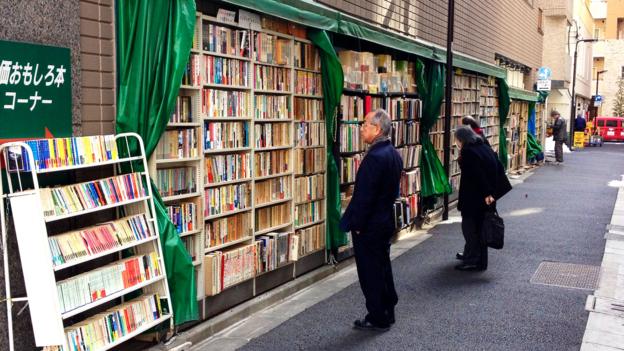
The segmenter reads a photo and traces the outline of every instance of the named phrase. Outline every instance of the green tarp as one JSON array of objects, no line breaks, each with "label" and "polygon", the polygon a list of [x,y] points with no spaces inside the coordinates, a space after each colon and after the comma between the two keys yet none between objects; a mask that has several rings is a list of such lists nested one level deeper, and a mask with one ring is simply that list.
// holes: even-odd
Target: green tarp
[{"label": "green tarp", "polygon": [[327,198],[326,202],[327,208],[326,225],[327,249],[333,249],[343,246],[347,243],[347,238],[345,233],[339,230],[339,222],[341,214],[340,186],[340,181],[336,161],[333,155],[336,131],[336,112],[343,90],[343,81],[344,79],[342,67],[326,32],[322,30],[308,30],[308,38],[316,45],[319,50],[323,80],[322,81],[324,116],[325,115],[327,151],[327,188],[326,194]]},{"label": "green tarp", "polygon": [[511,101],[509,94],[509,88],[505,80],[501,78],[497,78],[497,85],[499,101],[499,122],[500,120],[499,129],[499,158],[505,169],[507,170],[508,164],[507,139],[505,125],[508,115],[510,107]]},{"label": "green tarp", "polygon": [[420,130],[420,137],[422,145],[422,152],[420,160],[421,180],[421,196],[424,198],[435,196],[439,196],[452,191],[449,181],[443,166],[439,159],[434,146],[431,141],[429,132],[439,118],[441,105],[444,98],[445,74],[445,68],[442,64],[431,61],[424,62],[420,59],[417,59],[416,66],[416,77],[418,93],[422,101],[422,110]]},{"label": "green tarp", "polygon": [[[403,35],[380,29],[376,26],[353,17],[343,14],[338,11],[318,3],[308,0],[279,1],[275,0],[223,0],[229,3],[254,10],[288,20],[310,27],[324,30],[359,38],[384,46],[419,56],[437,62],[446,63],[446,50],[415,40]],[[500,78],[506,77],[506,70],[497,66],[484,63],[461,54],[455,53],[453,60],[454,66],[464,69]]]},{"label": "green tarp", "polygon": [[537,102],[539,99],[539,94],[535,92],[531,91],[528,91],[509,87],[509,94],[510,98],[516,100],[520,100],[532,102]]},{"label": "green tarp", "polygon": [[527,160],[530,161],[535,159],[537,155],[543,152],[542,148],[535,136],[536,102],[529,102],[529,113],[527,139]]},{"label": "green tarp", "polygon": [[[133,132],[138,133],[144,141],[147,158],[153,153],[173,111],[184,71],[188,61],[194,33],[196,7],[194,0],[121,0],[116,2],[117,11],[118,89],[118,107],[116,123],[116,133]],[[198,319],[195,276],[192,261],[167,214],[165,206],[152,182],[157,219],[163,251],[168,283],[172,300],[175,325]],[[137,145],[131,145],[136,151]]]}]

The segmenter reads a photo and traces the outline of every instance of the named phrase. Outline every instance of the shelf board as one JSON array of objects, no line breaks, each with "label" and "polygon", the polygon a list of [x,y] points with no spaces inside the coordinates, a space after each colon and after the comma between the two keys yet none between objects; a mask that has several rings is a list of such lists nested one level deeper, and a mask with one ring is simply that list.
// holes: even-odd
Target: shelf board
[{"label": "shelf board", "polygon": [[324,120],[303,120],[295,119],[294,122],[297,123],[326,123],[326,121]]},{"label": "shelf board", "polygon": [[200,127],[201,125],[201,123],[197,122],[169,122],[167,125],[168,128],[187,127]]},{"label": "shelf board", "polygon": [[302,229],[304,228],[313,226],[325,222],[325,219],[321,219],[313,222],[308,223],[296,226],[295,225],[295,230]]},{"label": "shelf board", "polygon": [[233,210],[234,211],[229,211],[218,214],[210,215],[205,217],[204,220],[210,220],[224,217],[239,213],[248,212],[252,210],[252,209],[250,206],[249,208]]},{"label": "shelf board", "polygon": [[262,152],[276,150],[290,149],[293,148],[293,145],[284,145],[286,146],[281,146],[263,147],[256,147],[254,150],[257,152]]},{"label": "shelf board", "polygon": [[321,201],[325,200],[325,197],[322,197],[320,198],[298,202],[295,203],[296,206],[305,204],[315,202]]},{"label": "shelf board", "polygon": [[205,254],[207,254],[228,247],[236,245],[248,240],[252,240],[254,236],[248,236],[238,239],[225,243],[212,247],[205,248]]},{"label": "shelf board", "polygon": [[117,203],[107,205],[85,210],[79,211],[74,212],[62,215],[58,215],[45,217],[45,222],[53,222],[59,220],[70,218],[82,215],[101,211],[114,208],[123,206],[125,205],[137,203],[146,200],[150,199],[149,195]]},{"label": "shelf board", "polygon": [[294,97],[302,98],[319,99],[323,99],[323,97],[322,95],[318,95],[300,94],[294,94]]},{"label": "shelf board", "polygon": [[318,145],[320,146],[296,146],[295,149],[313,149],[324,148],[327,146],[323,145]]},{"label": "shelf board", "polygon": [[292,119],[253,119],[254,123],[270,123],[285,122],[283,123],[291,122],[294,120]]},{"label": "shelf board", "polygon": [[249,121],[253,119],[251,117],[235,116],[205,116],[201,118],[204,121]]},{"label": "shelf board", "polygon": [[256,89],[255,88],[254,93],[265,94],[270,94],[285,95],[289,95],[293,93],[291,91],[283,90],[268,90],[260,89]]},{"label": "shelf board", "polygon": [[251,147],[241,147],[239,148],[233,148],[217,149],[213,149],[205,150],[204,153],[209,154],[230,153],[244,151],[251,151]]},{"label": "shelf board", "polygon": [[281,199],[268,202],[260,204],[256,204],[255,207],[255,209],[257,209],[271,206],[289,202],[293,200],[292,196],[287,198]]},{"label": "shelf board", "polygon": [[339,120],[339,123],[342,124],[362,124],[366,121],[354,120]]},{"label": "shelf board", "polygon": [[209,188],[218,187],[226,185],[242,183],[251,181],[254,179],[250,177],[249,178],[245,178],[228,181],[224,181],[215,183],[208,183],[204,185],[204,188]]},{"label": "shelf board", "polygon": [[195,192],[191,193],[183,194],[168,196],[163,196],[162,198],[163,202],[168,202],[185,199],[202,196],[200,192]]},{"label": "shelf board", "polygon": [[43,174],[57,172],[74,170],[84,168],[88,168],[100,166],[112,165],[140,160],[144,159],[139,156],[131,157],[105,161],[94,163],[85,164],[68,166],[58,167],[52,168],[40,169],[35,172],[38,174]]},{"label": "shelf board", "polygon": [[180,233],[177,234],[181,237],[184,237],[192,235],[195,235],[201,233],[201,229],[195,229],[197,230],[188,231]]},{"label": "shelf board", "polygon": [[234,59],[244,61],[250,61],[250,58],[242,56],[226,54],[211,51],[203,50],[200,52],[205,55],[215,56],[220,57]]},{"label": "shelf board", "polygon": [[295,177],[304,177],[316,175],[324,174],[327,172],[323,171],[317,171],[319,172],[303,173],[299,174],[295,174]]},{"label": "shelf board", "polygon": [[180,89],[193,90],[200,90],[201,88],[201,86],[182,85],[181,84]]},{"label": "shelf board", "polygon": [[248,29],[241,26],[236,22],[228,22],[222,21],[214,17],[206,15],[201,15],[201,19],[204,21],[212,22],[213,23],[223,25],[236,27],[242,29]]},{"label": "shelf board", "polygon": [[150,237],[114,248],[103,251],[92,255],[84,256],[78,259],[71,260],[65,263],[54,266],[54,271],[60,271],[67,268],[97,259],[98,258],[114,253],[122,251],[126,249],[134,247],[156,240],[157,238],[154,234]]},{"label": "shelf board", "polygon": [[287,227],[293,224],[292,220],[288,222],[275,226],[261,230],[255,232],[255,236],[261,235],[272,232],[273,231]]},{"label": "shelf board", "polygon": [[340,186],[345,186],[354,185],[355,183],[355,181],[351,181],[351,182],[340,183]]},{"label": "shelf board", "polygon": [[125,295],[132,292],[161,281],[166,277],[162,273],[161,275],[152,279],[142,282],[131,287],[109,295],[105,297],[95,301],[79,307],[69,311],[62,313],[62,319],[67,319],[71,317],[84,312]]},{"label": "shelf board", "polygon": [[275,178],[283,176],[289,176],[293,174],[293,172],[289,172],[291,171],[287,172],[272,175],[262,176],[255,177],[254,180],[257,181],[269,179]]},{"label": "shelf board", "polygon": [[363,153],[367,150],[360,150],[358,151],[340,151],[339,154],[341,156],[350,156]]},{"label": "shelf board", "polygon": [[223,84],[205,83],[202,85],[207,88],[225,89],[242,90],[251,90],[251,87],[234,85]]},{"label": "shelf board", "polygon": [[294,69],[298,71],[314,73],[320,74],[323,73],[319,70],[308,69],[306,68],[295,67]]},{"label": "shelf board", "polygon": [[280,68],[289,69],[293,69],[293,66],[289,65],[283,65],[271,63],[264,62],[256,60],[253,61],[254,65],[267,66]]},{"label": "shelf board", "polygon": [[166,164],[171,164],[187,162],[192,162],[199,161],[203,158],[199,157],[188,157],[190,158],[170,159],[158,159],[155,161],[157,165]]},{"label": "shelf board", "polygon": [[194,267],[201,265],[202,263],[202,261],[200,260],[196,260],[198,261],[194,261],[192,262],[193,266],[196,266]]},{"label": "shelf board", "polygon": [[149,323],[124,336],[120,338],[114,342],[106,345],[97,351],[103,351],[107,350],[112,349],[129,340],[135,337],[164,322],[170,319],[173,315],[165,315],[158,319]]}]

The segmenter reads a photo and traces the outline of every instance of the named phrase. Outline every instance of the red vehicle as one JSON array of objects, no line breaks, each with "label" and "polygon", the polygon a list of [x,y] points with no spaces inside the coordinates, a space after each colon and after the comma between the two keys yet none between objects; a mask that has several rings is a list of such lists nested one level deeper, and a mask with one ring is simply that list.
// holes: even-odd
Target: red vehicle
[{"label": "red vehicle", "polygon": [[602,137],[604,141],[624,141],[624,117],[596,117],[595,122],[596,133]]}]

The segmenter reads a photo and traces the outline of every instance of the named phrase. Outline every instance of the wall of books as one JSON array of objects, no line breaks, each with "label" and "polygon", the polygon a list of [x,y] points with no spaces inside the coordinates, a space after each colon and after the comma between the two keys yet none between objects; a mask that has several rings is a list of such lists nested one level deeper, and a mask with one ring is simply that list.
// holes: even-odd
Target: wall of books
[{"label": "wall of books", "polygon": [[159,146],[156,162],[159,189],[165,193],[171,216],[197,267],[198,293],[205,319],[325,263],[325,198],[326,138],[323,112],[320,58],[316,49],[306,38],[306,29],[292,23],[217,4],[200,3],[191,58],[175,111]]},{"label": "wall of books", "polygon": [[541,103],[535,103],[536,115],[535,122],[536,134],[536,138],[539,143],[543,146],[545,142],[545,126],[547,118],[547,112],[545,106],[545,104]]},{"label": "wall of books", "polygon": [[508,165],[508,170],[512,172],[519,170],[526,165],[526,151],[527,135],[529,102],[517,100],[512,100],[506,125],[507,135],[509,164]]},{"label": "wall of books", "polygon": [[[366,146],[360,136],[360,128],[367,113],[382,107],[388,112],[392,121],[391,139],[394,145],[402,156],[404,164],[404,173],[401,180],[400,197],[395,204],[395,216],[398,226],[407,226],[413,223],[418,215],[420,186],[420,173],[419,162],[421,147],[419,138],[420,126],[421,102],[418,98],[414,81],[414,62],[396,59],[390,55],[356,51],[343,49],[338,51],[339,56],[345,75],[343,96],[339,107],[338,124],[339,163],[342,212],[346,209],[353,193],[355,178],[358,168],[363,159]],[[350,236],[349,243],[338,251],[348,250],[351,245]]]}]

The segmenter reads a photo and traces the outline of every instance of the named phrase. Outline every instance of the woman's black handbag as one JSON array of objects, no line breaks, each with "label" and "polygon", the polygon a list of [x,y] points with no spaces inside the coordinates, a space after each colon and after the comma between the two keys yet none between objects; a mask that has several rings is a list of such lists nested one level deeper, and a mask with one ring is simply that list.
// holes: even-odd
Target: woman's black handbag
[{"label": "woman's black handbag", "polygon": [[485,214],[482,228],[483,238],[488,247],[495,249],[502,249],[504,245],[504,223],[503,219],[499,216],[496,209],[488,209]]}]

